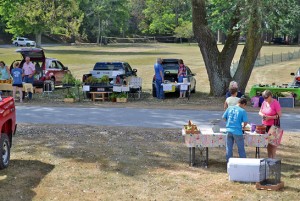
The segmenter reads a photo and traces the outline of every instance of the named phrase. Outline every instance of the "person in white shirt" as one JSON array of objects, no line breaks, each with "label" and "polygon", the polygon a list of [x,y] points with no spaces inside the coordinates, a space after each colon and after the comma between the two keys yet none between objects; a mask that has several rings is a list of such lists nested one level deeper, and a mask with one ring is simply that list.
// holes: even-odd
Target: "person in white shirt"
[{"label": "person in white shirt", "polygon": [[[22,68],[23,72],[23,80],[25,83],[29,83],[33,84],[34,80],[34,76],[36,71],[35,70],[35,65],[30,61],[30,57],[27,56],[25,59],[25,63],[24,63]],[[29,92],[29,99],[32,99],[32,94],[33,93]]]},{"label": "person in white shirt", "polygon": [[237,105],[238,102],[240,98],[238,96],[237,98],[238,90],[238,89],[234,87],[233,87],[229,89],[231,96],[227,98],[226,99],[224,103],[224,109],[225,111],[228,107]]}]

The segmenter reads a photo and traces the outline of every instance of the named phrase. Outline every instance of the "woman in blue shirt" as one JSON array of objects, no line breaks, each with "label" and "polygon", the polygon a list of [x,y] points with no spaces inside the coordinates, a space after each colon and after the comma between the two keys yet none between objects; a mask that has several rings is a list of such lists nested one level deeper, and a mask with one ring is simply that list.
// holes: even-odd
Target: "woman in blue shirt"
[{"label": "woman in blue shirt", "polygon": [[10,72],[8,68],[3,61],[0,61],[0,73],[1,75],[0,80],[6,80],[10,79]]}]

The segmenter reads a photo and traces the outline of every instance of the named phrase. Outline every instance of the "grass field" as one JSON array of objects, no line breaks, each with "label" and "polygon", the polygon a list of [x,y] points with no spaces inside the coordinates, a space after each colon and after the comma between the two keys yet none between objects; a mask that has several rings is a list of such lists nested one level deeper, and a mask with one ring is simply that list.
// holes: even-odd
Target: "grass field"
[{"label": "grass field", "polygon": [[[196,73],[197,85],[197,91],[204,92],[209,92],[209,84],[207,74],[199,48],[196,44],[165,44],[158,43],[154,44],[111,44],[107,46],[61,46],[45,47],[45,52],[47,57],[52,57],[57,58],[63,62],[73,73],[77,78],[81,79],[83,74],[89,73],[96,61],[128,61],[132,67],[138,69],[138,76],[143,77],[143,90],[151,90],[151,85],[153,73],[153,66],[157,57],[168,58],[182,58],[186,65],[190,66],[193,72]],[[248,92],[253,84],[260,83],[270,84],[274,82],[277,84],[282,83],[288,83],[292,81],[292,77],[290,76],[290,72],[294,72],[298,69],[300,60],[293,60],[291,61],[260,67],[254,69],[245,92]],[[298,51],[300,47],[296,46],[264,46],[261,51],[261,55],[267,55],[284,53]],[[4,60],[8,66],[16,59],[20,59],[20,55],[14,51],[17,49],[14,46],[10,48],[0,48],[0,60]],[[242,51],[243,45],[240,45],[233,60],[237,61]],[[222,48],[221,44],[219,47]]]}]

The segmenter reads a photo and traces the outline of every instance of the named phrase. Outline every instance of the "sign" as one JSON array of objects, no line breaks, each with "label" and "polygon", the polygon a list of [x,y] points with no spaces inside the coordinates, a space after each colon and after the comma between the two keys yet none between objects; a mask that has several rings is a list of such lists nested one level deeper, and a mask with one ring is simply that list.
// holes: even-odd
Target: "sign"
[{"label": "sign", "polygon": [[285,107],[294,108],[294,98],[292,97],[278,97],[278,101],[279,101],[281,107]]},{"label": "sign", "polygon": [[83,85],[82,91],[90,91],[90,85]]}]

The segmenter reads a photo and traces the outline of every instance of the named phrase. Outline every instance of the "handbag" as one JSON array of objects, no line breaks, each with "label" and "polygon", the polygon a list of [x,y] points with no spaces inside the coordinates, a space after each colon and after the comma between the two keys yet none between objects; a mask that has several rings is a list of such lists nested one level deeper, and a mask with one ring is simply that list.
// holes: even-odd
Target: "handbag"
[{"label": "handbag", "polygon": [[274,119],[274,125],[271,126],[268,132],[269,136],[268,139],[269,143],[275,146],[279,146],[281,142],[283,134],[283,130],[284,129],[280,128],[280,120],[279,115],[277,119]]}]

